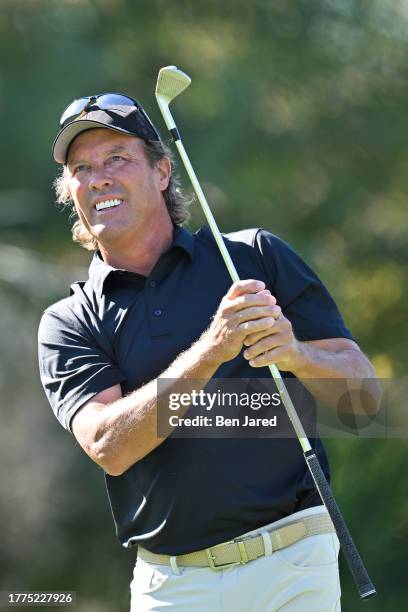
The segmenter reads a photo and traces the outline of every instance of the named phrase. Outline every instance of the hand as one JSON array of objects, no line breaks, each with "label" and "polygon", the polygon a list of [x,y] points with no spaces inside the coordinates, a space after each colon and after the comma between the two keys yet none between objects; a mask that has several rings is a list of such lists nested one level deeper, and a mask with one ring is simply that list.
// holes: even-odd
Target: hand
[{"label": "hand", "polygon": [[222,300],[210,326],[203,336],[203,340],[207,342],[213,358],[219,365],[236,357],[242,349],[245,338],[249,336],[254,338],[258,334],[265,334],[270,332],[275,320],[281,313],[280,307],[276,305],[276,300],[265,287],[264,282],[250,279],[239,281],[233,284],[227,294]]},{"label": "hand", "polygon": [[244,341],[244,345],[248,347],[244,352],[244,357],[249,360],[251,366],[256,367],[263,367],[274,363],[280,370],[294,372],[301,366],[303,355],[302,344],[295,338],[291,323],[282,313],[271,322],[269,328],[253,333],[247,335]]}]

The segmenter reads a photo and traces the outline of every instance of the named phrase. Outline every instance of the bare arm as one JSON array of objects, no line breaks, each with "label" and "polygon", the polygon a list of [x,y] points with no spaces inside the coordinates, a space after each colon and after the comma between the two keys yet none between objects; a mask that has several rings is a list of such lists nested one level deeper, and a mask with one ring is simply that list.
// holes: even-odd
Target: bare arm
[{"label": "bare arm", "polygon": [[[118,476],[164,441],[157,436],[157,378],[127,396],[122,397],[120,386],[116,385],[100,393],[82,407],[75,415],[72,423],[73,433],[85,452],[108,473]],[[181,354],[159,378],[167,380],[191,380],[205,385],[221,364],[234,358],[241,350],[247,333],[257,333],[269,328],[274,317],[279,316],[280,309],[275,306],[276,301],[265,288],[261,281],[247,280],[235,283],[223,299],[210,326],[190,349]]]},{"label": "bare arm", "polygon": [[[354,341],[344,338],[335,338],[303,342],[296,340],[290,321],[282,315],[272,323],[270,330],[247,336],[244,343],[248,348],[243,354],[255,368],[275,363],[283,371],[291,371],[316,398],[334,407],[339,408],[339,400],[347,395],[350,400],[343,402],[344,408],[357,412],[375,414],[379,409],[381,397],[381,388],[372,365]],[[362,404],[357,400],[359,393],[353,394],[353,389],[364,389],[366,401]]]}]

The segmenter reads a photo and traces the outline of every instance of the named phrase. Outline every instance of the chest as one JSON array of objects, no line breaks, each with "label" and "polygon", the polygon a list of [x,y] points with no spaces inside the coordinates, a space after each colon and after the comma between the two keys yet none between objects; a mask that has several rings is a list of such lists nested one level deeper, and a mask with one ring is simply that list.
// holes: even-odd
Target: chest
[{"label": "chest", "polygon": [[113,350],[114,360],[127,378],[126,391],[132,390],[154,378],[164,370],[183,351],[190,347],[210,324],[222,298],[228,290],[231,283],[228,274],[222,265],[208,266],[193,265],[182,262],[165,275],[161,276],[150,275],[143,286],[130,283],[115,284],[106,295],[104,307],[100,315]]}]

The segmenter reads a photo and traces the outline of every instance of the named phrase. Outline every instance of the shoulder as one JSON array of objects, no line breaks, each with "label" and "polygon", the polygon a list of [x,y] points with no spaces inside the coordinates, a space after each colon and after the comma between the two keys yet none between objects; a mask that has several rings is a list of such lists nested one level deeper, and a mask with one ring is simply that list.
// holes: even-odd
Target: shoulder
[{"label": "shoulder", "polygon": [[49,319],[59,319],[63,320],[70,319],[74,316],[76,302],[75,298],[71,295],[60,300],[52,304],[45,309],[42,314],[41,321]]},{"label": "shoulder", "polygon": [[[255,228],[248,228],[226,233],[222,233],[224,240],[231,243],[234,243],[256,247],[263,243],[267,246],[278,248],[291,247],[282,238],[261,227],[257,227]],[[214,242],[214,238],[210,229],[208,226],[204,226],[195,233],[196,240]]]},{"label": "shoulder", "polygon": [[[283,261],[299,260],[300,258],[298,254],[292,246],[282,238],[261,227],[249,228],[222,234],[223,238],[231,253],[235,255],[253,253],[265,261],[268,266],[277,265]],[[215,246],[215,241],[209,226],[203,226],[195,235],[196,239],[202,243],[211,243]]]},{"label": "shoulder", "polygon": [[78,330],[83,326],[84,318],[84,310],[82,302],[78,297],[79,293],[83,293],[84,282],[78,282],[71,285],[71,295],[67,296],[52,304],[43,311],[40,321],[39,328],[39,334],[49,332],[58,329],[65,329]]}]

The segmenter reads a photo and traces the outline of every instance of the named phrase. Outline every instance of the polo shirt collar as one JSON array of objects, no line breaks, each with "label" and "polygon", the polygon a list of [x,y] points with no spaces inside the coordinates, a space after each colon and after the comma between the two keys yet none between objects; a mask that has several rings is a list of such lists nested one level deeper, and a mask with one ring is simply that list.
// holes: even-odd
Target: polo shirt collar
[{"label": "polo shirt collar", "polygon": [[178,225],[174,226],[173,242],[172,247],[180,247],[186,251],[190,257],[191,260],[193,260],[194,256],[195,241],[193,236],[190,232]]},{"label": "polo shirt collar", "polygon": [[[104,284],[110,274],[118,271],[118,269],[111,266],[103,261],[99,251],[96,251],[91,262],[89,269],[89,279],[92,286],[100,297],[102,295]],[[181,226],[174,225],[173,241],[169,251],[176,247],[179,247],[187,253],[191,260],[193,261],[195,244],[193,235]]]}]

